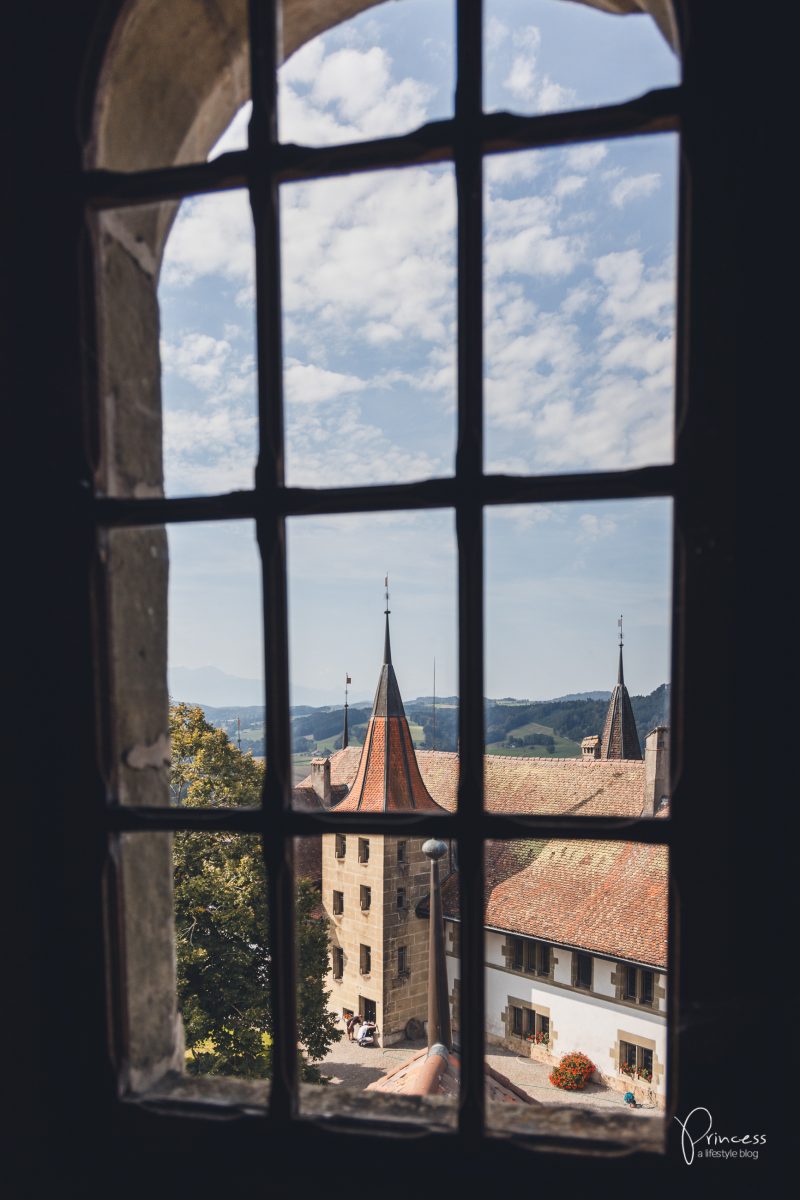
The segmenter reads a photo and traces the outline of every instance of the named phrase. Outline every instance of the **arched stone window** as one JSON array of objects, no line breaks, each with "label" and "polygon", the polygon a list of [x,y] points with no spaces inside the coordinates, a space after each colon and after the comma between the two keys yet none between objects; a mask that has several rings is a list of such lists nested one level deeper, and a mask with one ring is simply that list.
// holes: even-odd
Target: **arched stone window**
[{"label": "arched stone window", "polygon": [[[294,1114],[293,969],[290,872],[283,852],[292,837],[330,829],[317,814],[289,812],[285,517],[295,512],[339,512],[450,505],[456,512],[460,545],[461,785],[456,816],[415,817],[409,828],[458,839],[458,859],[463,877],[461,943],[464,962],[459,1021],[464,1042],[466,1100],[460,1124],[463,1139],[483,1133],[482,1060],[482,839],[528,829],[529,836],[552,836],[566,824],[518,817],[514,826],[482,813],[482,519],[486,504],[670,494],[685,504],[688,488],[679,465],[555,479],[484,474],[481,451],[481,168],[484,154],[679,128],[680,87],[603,109],[527,117],[480,113],[480,5],[459,2],[458,86],[454,118],[413,134],[351,147],[283,149],[275,140],[274,67],[315,35],[371,6],[357,0],[320,3],[285,0],[280,50],[268,18],[272,6],[254,4],[250,33],[246,3],[134,0],[122,7],[106,49],[96,91],[92,137],[86,153],[86,187],[93,228],[96,315],[95,514],[101,550],[100,627],[107,668],[104,684],[108,704],[106,780],[114,811],[108,825],[120,865],[121,988],[128,1002],[116,1010],[128,1087],[134,1100],[181,1068],[182,1049],[176,1008],[170,880],[170,830],[209,827],[189,810],[170,810],[167,779],[166,585],[168,567],[164,524],[174,521],[256,519],[262,555],[269,726],[264,811],[217,814],[215,828],[267,834],[271,927],[276,958],[276,1076],[272,1088],[272,1114],[282,1120]],[[281,181],[427,161],[453,161],[459,183],[459,447],[455,477],[426,483],[359,489],[286,489],[283,478],[276,189]],[[256,216],[257,286],[261,433],[259,470],[253,491],[210,497],[164,499],[157,287],[159,267],[178,202],[186,195],[249,186]],[[207,154],[251,92],[250,48],[254,49],[256,91],[250,148],[207,163]],[[674,49],[678,44],[677,23],[668,0],[586,0],[603,11],[649,13]],[[381,832],[355,817],[340,822],[342,833]],[[596,820],[591,836],[621,836],[615,822]],[[246,1087],[236,1102],[257,1104],[264,1095]],[[655,840],[645,821],[624,836]],[[132,898],[146,895],[149,903],[144,917]],[[669,842],[672,828],[664,821],[657,836]],[[125,530],[124,550],[114,544],[120,530]]]}]

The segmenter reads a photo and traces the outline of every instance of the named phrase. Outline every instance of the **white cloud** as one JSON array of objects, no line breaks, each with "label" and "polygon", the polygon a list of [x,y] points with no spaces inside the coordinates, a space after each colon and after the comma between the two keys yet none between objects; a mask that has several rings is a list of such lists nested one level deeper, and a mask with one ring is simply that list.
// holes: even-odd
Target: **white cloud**
[{"label": "white cloud", "polygon": [[585,187],[587,180],[585,176],[570,174],[561,177],[557,182],[554,189],[554,195],[560,199],[568,196],[573,195]]},{"label": "white cloud", "polygon": [[243,192],[228,192],[188,199],[180,208],[166,246],[161,275],[162,284],[185,287],[202,277],[217,276],[234,283],[252,285],[254,270],[254,256],[252,223],[248,200]]},{"label": "white cloud", "polygon": [[207,334],[195,333],[188,333],[183,335],[177,344],[170,344],[162,340],[161,345],[161,359],[163,367],[205,391],[211,390],[219,384],[231,354],[231,345],[227,340],[217,339]]},{"label": "white cloud", "polygon": [[575,171],[581,172],[593,170],[607,155],[607,146],[601,142],[595,142],[572,147],[567,150],[566,157],[566,163],[568,167]]},{"label": "white cloud", "polygon": [[295,360],[288,360],[284,374],[286,397],[287,403],[307,405],[322,404],[363,390],[367,385],[365,381],[357,377],[322,369],[312,364],[303,364]]},{"label": "white cloud", "polygon": [[617,208],[621,208],[631,201],[649,196],[660,186],[661,178],[660,173],[646,173],[638,176],[623,178],[612,188],[610,196],[612,204]]}]

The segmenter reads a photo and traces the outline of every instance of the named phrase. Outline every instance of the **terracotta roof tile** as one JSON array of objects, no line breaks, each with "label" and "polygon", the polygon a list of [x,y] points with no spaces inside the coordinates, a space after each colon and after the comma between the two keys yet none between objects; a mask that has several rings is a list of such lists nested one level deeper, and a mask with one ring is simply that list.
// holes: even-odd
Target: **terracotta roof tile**
[{"label": "terracotta roof tile", "polygon": [[[446,1058],[436,1051],[429,1053],[427,1046],[377,1080],[369,1084],[365,1090],[412,1095],[437,1095],[458,1096],[460,1084],[460,1057],[455,1051],[449,1051]],[[488,1099],[508,1103],[539,1104],[534,1099],[503,1075],[485,1063],[485,1076]]]},{"label": "terracotta roof tile", "polygon": [[[644,761],[618,760],[533,758],[487,755],[484,760],[487,807],[490,811],[509,814],[522,813],[587,816],[640,816],[643,807],[645,779]],[[422,781],[431,797],[447,811],[456,811],[458,783],[458,756],[454,753],[420,750],[415,753]],[[346,785],[353,783],[358,767],[360,747],[350,747],[333,755],[331,759],[331,784]],[[341,811],[350,810],[340,805]]]},{"label": "terracotta roof tile", "polygon": [[[668,852],[666,846],[593,840],[554,839],[488,843],[486,850],[486,926],[651,965],[662,970],[666,968],[668,880]],[[445,916],[458,917],[458,873],[451,874],[442,887]]]}]

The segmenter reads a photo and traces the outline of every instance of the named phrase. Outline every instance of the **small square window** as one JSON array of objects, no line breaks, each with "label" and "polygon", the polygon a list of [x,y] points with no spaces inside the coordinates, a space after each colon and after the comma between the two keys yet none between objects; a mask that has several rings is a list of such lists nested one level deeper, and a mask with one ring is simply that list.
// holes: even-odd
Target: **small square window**
[{"label": "small square window", "polygon": [[361,885],[360,890],[360,906],[363,912],[369,910],[371,906],[371,888],[368,886]]},{"label": "small square window", "polygon": [[360,944],[360,973],[363,975],[369,975],[371,971],[371,949],[369,945]]},{"label": "small square window", "polygon": [[341,915],[344,910],[344,892],[334,890],[333,892],[332,907],[334,915]]},{"label": "small square window", "polygon": [[358,859],[359,863],[367,863],[369,860],[369,839],[363,838],[358,838]]},{"label": "small square window", "polygon": [[397,897],[396,901],[398,910],[404,909],[406,906],[406,888],[397,888]]},{"label": "small square window", "polygon": [[335,834],[335,858],[340,859],[344,859],[346,854],[346,836],[341,834]]},{"label": "small square window", "polygon": [[407,843],[404,839],[397,842],[397,864],[405,864],[407,861]]},{"label": "small square window", "polygon": [[334,979],[342,979],[344,972],[344,953],[342,947],[334,947],[332,953],[332,971]]}]

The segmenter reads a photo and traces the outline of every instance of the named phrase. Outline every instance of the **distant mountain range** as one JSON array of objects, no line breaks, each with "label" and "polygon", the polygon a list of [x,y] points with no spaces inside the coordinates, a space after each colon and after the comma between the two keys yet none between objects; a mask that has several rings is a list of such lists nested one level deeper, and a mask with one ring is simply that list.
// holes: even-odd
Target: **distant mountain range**
[{"label": "distant mountain range", "polygon": [[[168,674],[169,689],[172,700],[200,705],[204,708],[249,708],[263,705],[264,692],[262,680],[233,676],[212,665],[197,668],[171,667]],[[310,710],[333,706],[340,707],[342,703],[342,692],[296,684],[291,688],[291,705],[294,710],[305,706]],[[611,694],[607,689],[567,694],[539,702],[553,703],[586,700],[607,700]],[[373,698],[371,693],[352,691],[349,702],[354,705],[369,704]],[[528,699],[505,697],[493,703],[534,703]],[[431,705],[433,697],[429,695],[408,701],[409,704]],[[437,705],[457,704],[457,696],[437,697]]]}]

